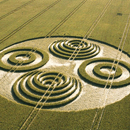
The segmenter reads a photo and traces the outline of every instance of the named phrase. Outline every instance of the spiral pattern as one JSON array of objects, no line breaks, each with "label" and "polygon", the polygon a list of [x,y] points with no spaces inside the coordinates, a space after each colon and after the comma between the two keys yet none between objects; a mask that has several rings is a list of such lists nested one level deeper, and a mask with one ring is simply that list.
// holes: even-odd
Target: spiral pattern
[{"label": "spiral pattern", "polygon": [[[65,40],[59,40],[54,42],[50,45],[49,49],[51,53],[61,58],[69,59],[72,55],[73,54],[74,59],[77,60],[87,59],[95,56],[100,52],[100,47],[98,45],[91,43],[90,44],[84,41],[80,40],[69,40],[71,41]],[[74,52],[75,50],[75,54]]]},{"label": "spiral pattern", "polygon": [[5,70],[12,70],[12,69],[16,71],[17,72],[21,72],[28,71],[39,68],[40,67],[41,67],[47,63],[49,59],[49,57],[47,53],[39,49],[35,48],[31,49],[33,48],[27,47],[16,47],[18,48],[14,48],[8,49],[0,53],[0,67],[4,69]]},{"label": "spiral pattern", "polygon": [[[109,87],[112,81],[112,77],[114,76],[114,80],[112,84],[112,88],[116,88],[125,86],[129,84],[130,84],[130,65],[127,63],[123,61],[120,61],[116,70],[116,64],[115,64],[111,73],[110,74],[110,70],[113,64],[114,59],[110,58],[93,58],[95,59],[90,59],[85,61],[80,65],[79,70],[79,74],[84,80],[100,87],[105,87],[106,83],[108,88]],[[110,75],[110,79],[108,82],[109,73]],[[117,64],[117,61],[116,62]]]},{"label": "spiral pattern", "polygon": [[52,108],[62,106],[67,104],[71,102],[76,99],[79,95],[81,91],[81,85],[80,81],[75,78],[64,75],[57,72],[47,72],[39,71],[35,71],[33,72],[29,72],[25,74],[19,78],[17,80],[14,84],[13,87],[13,91],[16,97],[21,101],[26,104],[35,106],[42,97],[42,101],[37,105],[39,106],[43,105],[43,108]]}]

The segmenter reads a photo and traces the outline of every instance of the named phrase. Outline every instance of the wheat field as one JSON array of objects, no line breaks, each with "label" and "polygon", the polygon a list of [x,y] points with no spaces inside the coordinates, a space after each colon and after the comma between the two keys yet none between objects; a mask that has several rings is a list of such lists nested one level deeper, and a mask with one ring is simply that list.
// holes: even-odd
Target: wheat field
[{"label": "wheat field", "polygon": [[130,103],[130,35],[130,0],[70,0],[16,0],[0,0],[0,130],[23,130],[27,129],[32,130],[110,130],[130,130]]}]

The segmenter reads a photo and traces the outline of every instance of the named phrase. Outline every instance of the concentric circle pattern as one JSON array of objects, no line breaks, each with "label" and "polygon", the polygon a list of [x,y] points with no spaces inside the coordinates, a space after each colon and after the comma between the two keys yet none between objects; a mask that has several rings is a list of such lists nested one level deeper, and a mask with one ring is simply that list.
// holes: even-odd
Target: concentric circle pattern
[{"label": "concentric circle pattern", "polygon": [[13,87],[13,91],[16,97],[21,101],[26,104],[32,105],[35,106],[42,97],[42,101],[37,105],[39,106],[43,105],[43,108],[52,108],[62,106],[67,104],[71,102],[76,99],[79,95],[81,91],[81,86],[82,88],[80,81],[75,78],[64,75],[57,72],[47,72],[39,71],[35,71],[33,72],[29,72],[18,78],[16,82],[14,83]]},{"label": "concentric circle pattern", "polygon": [[69,59],[72,55],[72,59],[74,57],[75,60],[79,60],[86,59],[96,56],[100,51],[100,47],[97,45],[92,43],[88,43],[84,41],[80,40],[69,40],[71,41],[65,40],[58,40],[54,42],[50,45],[49,49],[51,53],[61,58]]},{"label": "concentric circle pattern", "polygon": [[104,73],[100,70],[104,69],[108,69],[108,71],[111,71],[112,66],[112,64],[110,63],[101,63],[103,64],[99,64],[94,67],[93,72],[96,76],[98,76],[104,79],[108,79],[108,76],[110,80],[111,79],[112,79],[114,75],[114,78],[117,78],[121,76],[122,72],[122,71],[117,65],[117,69],[115,64],[113,67],[113,70],[112,71],[115,71],[116,69],[116,73],[111,73],[110,77],[109,77],[109,73]]},{"label": "concentric circle pattern", "polygon": [[[86,82],[90,82],[95,85],[98,85],[100,87],[105,87],[106,83],[108,88],[109,87],[112,82],[112,84],[112,88],[116,88],[125,86],[129,84],[130,84],[130,73],[129,75],[130,69],[130,64],[127,63],[123,61],[120,61],[118,67],[117,65],[117,69],[115,64],[114,67],[113,64],[114,59],[110,58],[92,58],[94,59],[90,59],[85,61],[80,65],[79,70],[79,74]],[[127,73],[127,75],[126,73],[124,77],[123,75],[123,71],[124,69]],[[112,79],[114,76],[114,81],[110,80],[109,81],[107,80],[110,75],[110,78],[108,79]],[[109,70],[112,68],[112,65],[113,67],[112,71]],[[108,70],[108,72],[106,71],[101,71],[104,70]],[[117,64],[117,61],[116,62]]]},{"label": "concentric circle pattern", "polygon": [[43,66],[44,65],[48,62],[49,58],[48,54],[46,52],[36,48],[33,48],[33,49],[29,47],[16,47],[18,48],[14,48],[8,49],[6,50],[1,53],[0,54],[0,67],[4,69],[5,70],[15,70],[16,72],[29,71],[35,69],[36,69]]},{"label": "concentric circle pattern", "polygon": [[[72,111],[80,111],[98,108],[99,106],[97,99],[104,101],[104,95],[110,91],[106,104],[106,106],[121,100],[126,96],[130,94],[130,59],[128,55],[122,52],[122,53],[118,67],[116,65],[117,61],[113,68],[110,77],[109,75],[114,60],[119,52],[117,49],[105,43],[95,40],[85,39],[77,37],[61,37],[57,37],[53,36],[53,37],[40,38],[32,39],[16,43],[10,46],[3,47],[3,50],[0,50],[0,77],[1,81],[0,90],[0,95],[16,103],[16,102],[27,105],[39,108],[40,106],[44,109],[48,109],[50,111],[63,111],[67,112]],[[112,82],[112,87],[109,86]],[[56,76],[58,78],[55,80]],[[105,87],[107,83],[107,88]],[[110,87],[112,89],[107,89]],[[108,81],[109,76],[109,83]]]}]

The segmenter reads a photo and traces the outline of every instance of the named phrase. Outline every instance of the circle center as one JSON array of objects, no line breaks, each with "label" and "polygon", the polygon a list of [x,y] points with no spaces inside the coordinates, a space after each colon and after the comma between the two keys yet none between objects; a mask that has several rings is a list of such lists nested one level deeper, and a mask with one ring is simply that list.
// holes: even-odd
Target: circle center
[{"label": "circle center", "polygon": [[15,58],[17,59],[15,60],[24,61],[31,59],[27,56],[19,56]]},{"label": "circle center", "polygon": [[101,72],[109,74],[115,74],[116,71],[114,69],[112,70],[109,68],[103,68],[102,67]]}]

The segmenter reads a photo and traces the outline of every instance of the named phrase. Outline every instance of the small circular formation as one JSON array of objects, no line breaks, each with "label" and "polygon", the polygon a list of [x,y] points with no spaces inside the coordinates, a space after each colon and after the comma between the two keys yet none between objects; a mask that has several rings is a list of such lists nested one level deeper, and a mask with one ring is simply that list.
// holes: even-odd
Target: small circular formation
[{"label": "small circular formation", "polygon": [[44,65],[48,62],[49,58],[48,54],[46,52],[36,48],[33,48],[33,49],[29,47],[16,47],[18,48],[14,48],[8,49],[6,50],[1,53],[0,54],[0,67],[4,69],[5,70],[15,70],[16,72],[20,72],[29,71],[35,69],[36,69],[43,66]]},{"label": "small circular formation", "polygon": [[[123,72],[121,68],[122,67],[124,67],[129,73],[130,71],[130,65],[127,63],[123,61],[120,61],[116,69],[116,65],[114,65],[114,67],[113,64],[114,60],[115,59],[109,58],[92,58],[94,59],[90,59],[83,62],[80,66],[78,72],[79,70],[79,74],[85,81],[90,82],[95,85],[99,86],[100,87],[104,87],[107,83],[107,87],[109,87],[110,86],[112,81],[110,80],[109,81],[107,80],[109,76],[109,79],[115,78],[114,79],[114,80],[112,84],[112,88],[116,88],[125,86],[129,84],[130,84],[130,77],[128,74],[127,77],[125,79],[119,78],[122,76]],[[112,68],[112,67],[113,65],[113,70],[108,72],[110,73],[108,73],[101,71],[103,69],[110,70]],[[87,71],[87,66],[91,65],[94,64],[94,67],[92,67],[92,70],[90,70],[90,67]],[[110,72],[114,71],[114,73],[112,73]],[[118,61],[114,62],[117,63],[117,62]],[[115,80],[118,79],[120,80]],[[89,71],[93,71],[91,72]]]},{"label": "small circular formation", "polygon": [[97,45],[92,43],[88,43],[82,40],[69,40],[71,41],[65,40],[59,40],[54,42],[50,45],[49,49],[51,53],[61,58],[69,59],[72,55],[72,58],[76,59],[74,60],[79,60],[86,59],[96,56],[100,51],[100,47]]},{"label": "small circular formation", "polygon": [[[34,72],[29,72],[18,78],[16,82],[14,84],[12,89],[15,96],[22,102],[26,104],[34,106],[38,104],[39,108],[41,106],[44,108],[53,108],[62,106],[67,104],[71,102],[76,99],[79,95],[81,91],[81,84],[79,80],[73,77],[70,77],[60,73],[51,71],[50,72],[38,71],[32,71]],[[39,100],[41,100],[40,102],[39,104]]]},{"label": "small circular formation", "polygon": [[[25,52],[17,52],[11,55],[8,60],[10,63],[15,65],[19,62],[23,63],[21,64],[24,65],[29,64],[35,61],[36,57],[37,56],[30,54],[32,55],[28,55],[28,51],[23,51]],[[20,60],[22,61],[18,60],[18,57],[23,57],[24,59],[24,57],[28,60]]]},{"label": "small circular formation", "polygon": [[110,79],[112,79],[114,75],[114,78],[117,78],[121,76],[122,72],[122,71],[119,67],[118,65],[117,69],[115,64],[113,67],[114,68],[112,68],[112,64],[110,63],[101,63],[103,64],[99,64],[94,67],[93,72],[96,76],[101,77],[99,78],[107,79],[109,75],[109,73],[105,73],[100,70],[102,69],[106,69],[111,70],[111,67],[112,69],[115,73],[115,69],[116,71],[116,73],[111,74],[109,78]]}]

